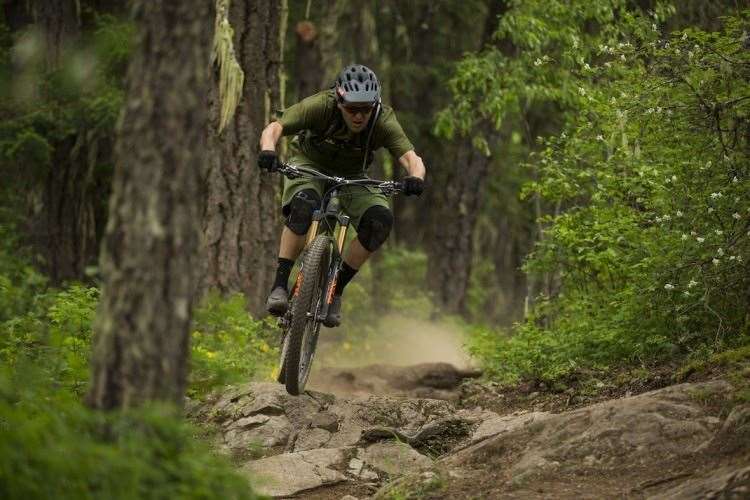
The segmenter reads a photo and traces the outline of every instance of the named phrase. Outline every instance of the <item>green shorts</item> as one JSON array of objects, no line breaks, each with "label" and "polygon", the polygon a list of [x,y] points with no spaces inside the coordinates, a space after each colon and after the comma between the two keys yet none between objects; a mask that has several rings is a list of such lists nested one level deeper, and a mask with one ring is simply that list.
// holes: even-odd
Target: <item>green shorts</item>
[{"label": "green shorts", "polygon": [[[343,210],[350,218],[350,227],[358,228],[360,219],[366,210],[377,205],[390,209],[389,200],[378,188],[369,186],[345,186],[338,189],[339,201]],[[282,212],[284,216],[288,216],[290,203],[295,194],[306,189],[311,189],[315,191],[322,197],[324,193],[325,181],[305,179],[304,178],[292,179],[285,178],[282,199]],[[293,165],[307,167],[322,171],[319,166],[303,156],[295,156],[288,162]]]}]

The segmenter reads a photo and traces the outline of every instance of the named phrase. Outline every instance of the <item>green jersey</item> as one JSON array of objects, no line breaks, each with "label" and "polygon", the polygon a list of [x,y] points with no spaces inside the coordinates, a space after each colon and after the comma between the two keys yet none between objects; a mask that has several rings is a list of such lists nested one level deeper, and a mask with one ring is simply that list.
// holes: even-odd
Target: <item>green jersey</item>
[{"label": "green jersey", "polygon": [[[372,152],[382,147],[386,148],[397,158],[414,148],[396,118],[394,111],[390,107],[382,106],[375,123],[369,123],[362,132],[354,133],[348,129],[337,106],[333,90],[326,90],[306,98],[286,109],[279,120],[285,136],[299,134],[292,147],[297,148],[297,154],[301,154],[319,166],[325,173],[343,176],[357,176],[362,174],[363,165],[369,165],[371,157],[365,162],[365,150],[370,157]],[[365,143],[372,127],[372,133],[369,146]],[[369,121],[376,119],[374,112]]]}]

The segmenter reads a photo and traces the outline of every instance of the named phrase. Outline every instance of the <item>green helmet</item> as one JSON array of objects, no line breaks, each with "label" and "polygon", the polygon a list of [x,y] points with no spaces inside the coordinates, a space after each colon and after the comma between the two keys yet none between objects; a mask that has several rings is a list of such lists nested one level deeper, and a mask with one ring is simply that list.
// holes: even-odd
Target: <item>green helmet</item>
[{"label": "green helmet", "polygon": [[380,100],[380,85],[374,72],[365,66],[356,64],[353,64],[343,69],[338,76],[336,82],[336,93],[338,101],[343,104],[369,104],[374,105]]}]

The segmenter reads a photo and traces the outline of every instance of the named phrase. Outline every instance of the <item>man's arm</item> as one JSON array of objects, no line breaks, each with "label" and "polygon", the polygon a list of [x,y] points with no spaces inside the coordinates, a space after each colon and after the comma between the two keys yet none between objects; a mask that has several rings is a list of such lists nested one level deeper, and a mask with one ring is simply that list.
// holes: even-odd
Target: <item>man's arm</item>
[{"label": "man's arm", "polygon": [[409,150],[400,157],[399,158],[399,162],[406,170],[409,176],[417,177],[421,179],[424,179],[426,173],[426,169],[422,160],[415,152],[414,150]]},{"label": "man's arm", "polygon": [[265,127],[261,135],[260,142],[260,151],[275,151],[277,143],[283,132],[283,127],[278,121],[274,121]]}]

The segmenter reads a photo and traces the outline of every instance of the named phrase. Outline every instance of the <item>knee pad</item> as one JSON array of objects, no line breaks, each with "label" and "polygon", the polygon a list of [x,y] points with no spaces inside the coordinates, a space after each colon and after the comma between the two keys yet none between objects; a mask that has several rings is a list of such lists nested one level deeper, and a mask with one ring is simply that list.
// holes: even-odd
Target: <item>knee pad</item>
[{"label": "knee pad", "polygon": [[367,209],[362,216],[357,230],[359,241],[366,250],[373,252],[379,248],[387,239],[393,226],[393,216],[391,210],[378,204]]},{"label": "knee pad", "polygon": [[286,221],[286,226],[293,232],[298,235],[302,235],[306,234],[311,224],[314,211],[320,206],[321,199],[317,192],[311,189],[305,189],[295,194],[290,202],[288,206],[288,213]]}]

